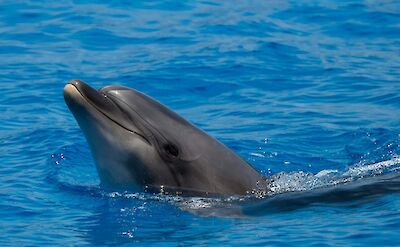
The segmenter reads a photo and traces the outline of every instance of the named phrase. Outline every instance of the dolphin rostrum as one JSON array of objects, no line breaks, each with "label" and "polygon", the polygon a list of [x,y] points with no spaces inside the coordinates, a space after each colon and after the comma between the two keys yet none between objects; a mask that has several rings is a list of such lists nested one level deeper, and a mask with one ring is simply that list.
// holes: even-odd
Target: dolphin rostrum
[{"label": "dolphin rostrum", "polygon": [[224,145],[187,121],[168,108],[146,95],[130,88],[119,86],[106,86],[97,91],[80,80],[72,80],[64,87],[64,96],[66,103],[76,119],[86,138],[95,161],[98,173],[102,184],[125,189],[138,189],[155,188],[166,189],[180,193],[197,193],[209,195],[241,195],[251,193],[263,186],[265,178],[249,164]]}]

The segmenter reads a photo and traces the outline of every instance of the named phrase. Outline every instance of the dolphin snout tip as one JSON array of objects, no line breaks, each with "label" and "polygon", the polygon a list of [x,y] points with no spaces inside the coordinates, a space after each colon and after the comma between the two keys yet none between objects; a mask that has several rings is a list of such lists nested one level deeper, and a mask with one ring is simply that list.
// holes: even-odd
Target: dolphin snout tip
[{"label": "dolphin snout tip", "polygon": [[73,79],[71,80],[67,83],[65,85],[63,90],[64,94],[64,95],[69,92],[75,88],[75,91],[79,85],[81,81],[77,79]]},{"label": "dolphin snout tip", "polygon": [[74,86],[68,83],[64,86],[63,91],[65,96],[68,92],[70,92],[74,87]]},{"label": "dolphin snout tip", "polygon": [[63,89],[63,93],[64,99],[68,106],[71,102],[75,102],[80,100],[78,99],[82,97],[80,92],[79,89],[79,80],[72,80],[65,84],[65,85]]},{"label": "dolphin snout tip", "polygon": [[71,82],[73,81],[71,81],[66,84],[65,85],[63,89],[64,95],[64,96],[69,94],[72,93],[72,92],[77,90],[75,85],[72,83]]},{"label": "dolphin snout tip", "polygon": [[77,90],[72,84],[67,84],[64,86],[63,93],[64,99],[66,104],[69,106],[74,102],[76,102],[78,97],[79,92]]}]

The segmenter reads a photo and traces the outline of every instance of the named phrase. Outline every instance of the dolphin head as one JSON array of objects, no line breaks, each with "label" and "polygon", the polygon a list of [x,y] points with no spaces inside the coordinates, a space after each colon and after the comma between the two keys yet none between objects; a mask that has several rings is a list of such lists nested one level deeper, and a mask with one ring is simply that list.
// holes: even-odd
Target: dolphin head
[{"label": "dolphin head", "polygon": [[144,187],[167,188],[183,192],[187,191],[194,192],[216,194],[244,194],[256,188],[262,176],[246,162],[225,146],[166,107],[148,96],[133,89],[120,86],[106,86],[97,91],[80,80],[72,80],[64,87],[64,97],[67,104],[85,135],[94,158],[99,176],[103,184],[131,189]]}]

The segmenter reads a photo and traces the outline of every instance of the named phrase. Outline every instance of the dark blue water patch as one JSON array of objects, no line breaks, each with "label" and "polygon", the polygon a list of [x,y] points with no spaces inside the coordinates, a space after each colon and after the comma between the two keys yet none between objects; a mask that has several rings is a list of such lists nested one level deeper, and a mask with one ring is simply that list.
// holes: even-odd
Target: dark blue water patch
[{"label": "dark blue water patch", "polygon": [[330,7],[319,6],[318,4],[313,4],[307,3],[305,4],[300,4],[295,8],[288,8],[278,12],[273,15],[279,19],[294,19],[301,22],[311,24],[311,25],[316,24],[320,22],[331,22],[337,15],[332,15],[333,9]]},{"label": "dark blue water patch", "polygon": [[278,28],[272,23],[254,22],[243,22],[238,25],[225,25],[221,24],[210,26],[204,26],[202,32],[206,33],[217,34],[223,33],[224,35],[241,36],[243,35],[253,37],[251,36],[258,37],[269,37],[268,33],[273,31]]},{"label": "dark blue water patch", "polygon": [[394,38],[394,39],[399,37],[398,32],[399,34],[399,28],[387,26],[386,25],[382,27],[377,29],[375,28],[370,28],[370,26],[366,23],[367,24],[363,24],[348,22],[346,22],[339,26],[335,29],[333,29],[329,30],[329,34],[337,35],[340,37],[355,36],[359,36],[363,37],[364,36],[368,36],[372,38],[379,38],[381,37]]},{"label": "dark blue water patch", "polygon": [[41,32],[27,32],[23,33],[16,33],[10,34],[12,33],[6,33],[3,37],[4,40],[13,41],[22,41],[29,40],[31,43],[36,44],[45,44],[45,43],[49,44],[54,43],[58,41],[62,41],[58,38]]},{"label": "dark blue water patch", "polygon": [[92,29],[88,30],[80,31],[73,34],[70,38],[78,41],[82,43],[82,47],[91,50],[111,50],[111,45],[115,47],[114,49],[120,48],[125,45],[143,44],[158,43],[162,43],[166,45],[172,44],[183,45],[193,44],[193,40],[183,37],[175,37],[171,36],[169,37],[149,38],[145,38],[125,37],[103,29]]},{"label": "dark blue water patch", "polygon": [[52,24],[51,23],[46,25],[40,30],[45,33],[51,35],[61,35],[66,34],[70,32],[70,29],[66,27],[58,26],[60,25]]},{"label": "dark blue water patch", "polygon": [[83,25],[81,24],[90,25],[94,23],[95,23],[95,18],[89,15],[78,12],[77,13],[69,14],[62,16],[63,20],[64,18],[65,23],[61,22],[61,23],[69,25],[75,24],[76,25]]},{"label": "dark blue water patch", "polygon": [[1,53],[5,54],[10,53],[18,52],[19,53],[27,53],[29,50],[26,48],[18,46],[2,46],[0,52]]},{"label": "dark blue water patch", "polygon": [[[343,6],[333,4],[329,7],[320,6],[319,4],[301,5],[299,7],[301,11],[294,13],[294,9],[285,10],[277,14],[277,16],[282,17],[293,18],[297,21],[304,23],[320,24],[319,27],[330,35],[343,38],[354,37],[358,37],[362,38],[366,36],[373,38],[383,37],[396,38],[396,34],[400,33],[396,29],[396,25],[399,15],[393,13],[383,12],[377,12],[370,10],[366,4],[360,4],[348,3]],[[368,23],[373,22],[377,24],[372,27]],[[347,11],[347,8],[351,8],[353,11]],[[313,25],[317,27],[318,25]]]},{"label": "dark blue water patch", "polygon": [[148,1],[139,2],[123,1],[111,1],[110,3],[111,7],[121,8],[136,9],[147,9],[151,10],[168,11],[184,11],[191,10],[192,6],[189,2],[185,1],[181,2],[171,1],[156,2]]},{"label": "dark blue water patch", "polygon": [[36,8],[29,9],[33,7],[28,4],[20,3],[16,3],[10,4],[4,3],[0,9],[1,12],[6,13],[7,13],[7,15],[3,15],[0,19],[6,22],[17,24],[24,23],[40,22],[42,21],[47,20],[52,16],[48,13],[44,13],[38,9],[34,9]]}]

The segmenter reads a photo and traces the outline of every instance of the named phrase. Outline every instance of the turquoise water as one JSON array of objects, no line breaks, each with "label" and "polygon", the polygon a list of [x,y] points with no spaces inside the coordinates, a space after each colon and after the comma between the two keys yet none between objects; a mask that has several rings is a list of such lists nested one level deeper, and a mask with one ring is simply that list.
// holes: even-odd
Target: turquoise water
[{"label": "turquoise water", "polygon": [[[318,246],[399,245],[400,207],[400,62],[400,4],[396,1],[155,1],[148,2],[114,1],[103,3],[92,1],[58,1],[54,3],[38,1],[1,1],[0,9],[0,246],[16,246],[155,245],[251,245]],[[111,84],[120,84],[135,88],[157,99],[223,142],[251,163],[266,176],[273,176],[272,192],[257,198],[182,198],[173,196],[106,190],[100,187],[93,160],[83,135],[64,103],[62,92],[65,83],[74,78],[80,78],[97,88]]]}]

